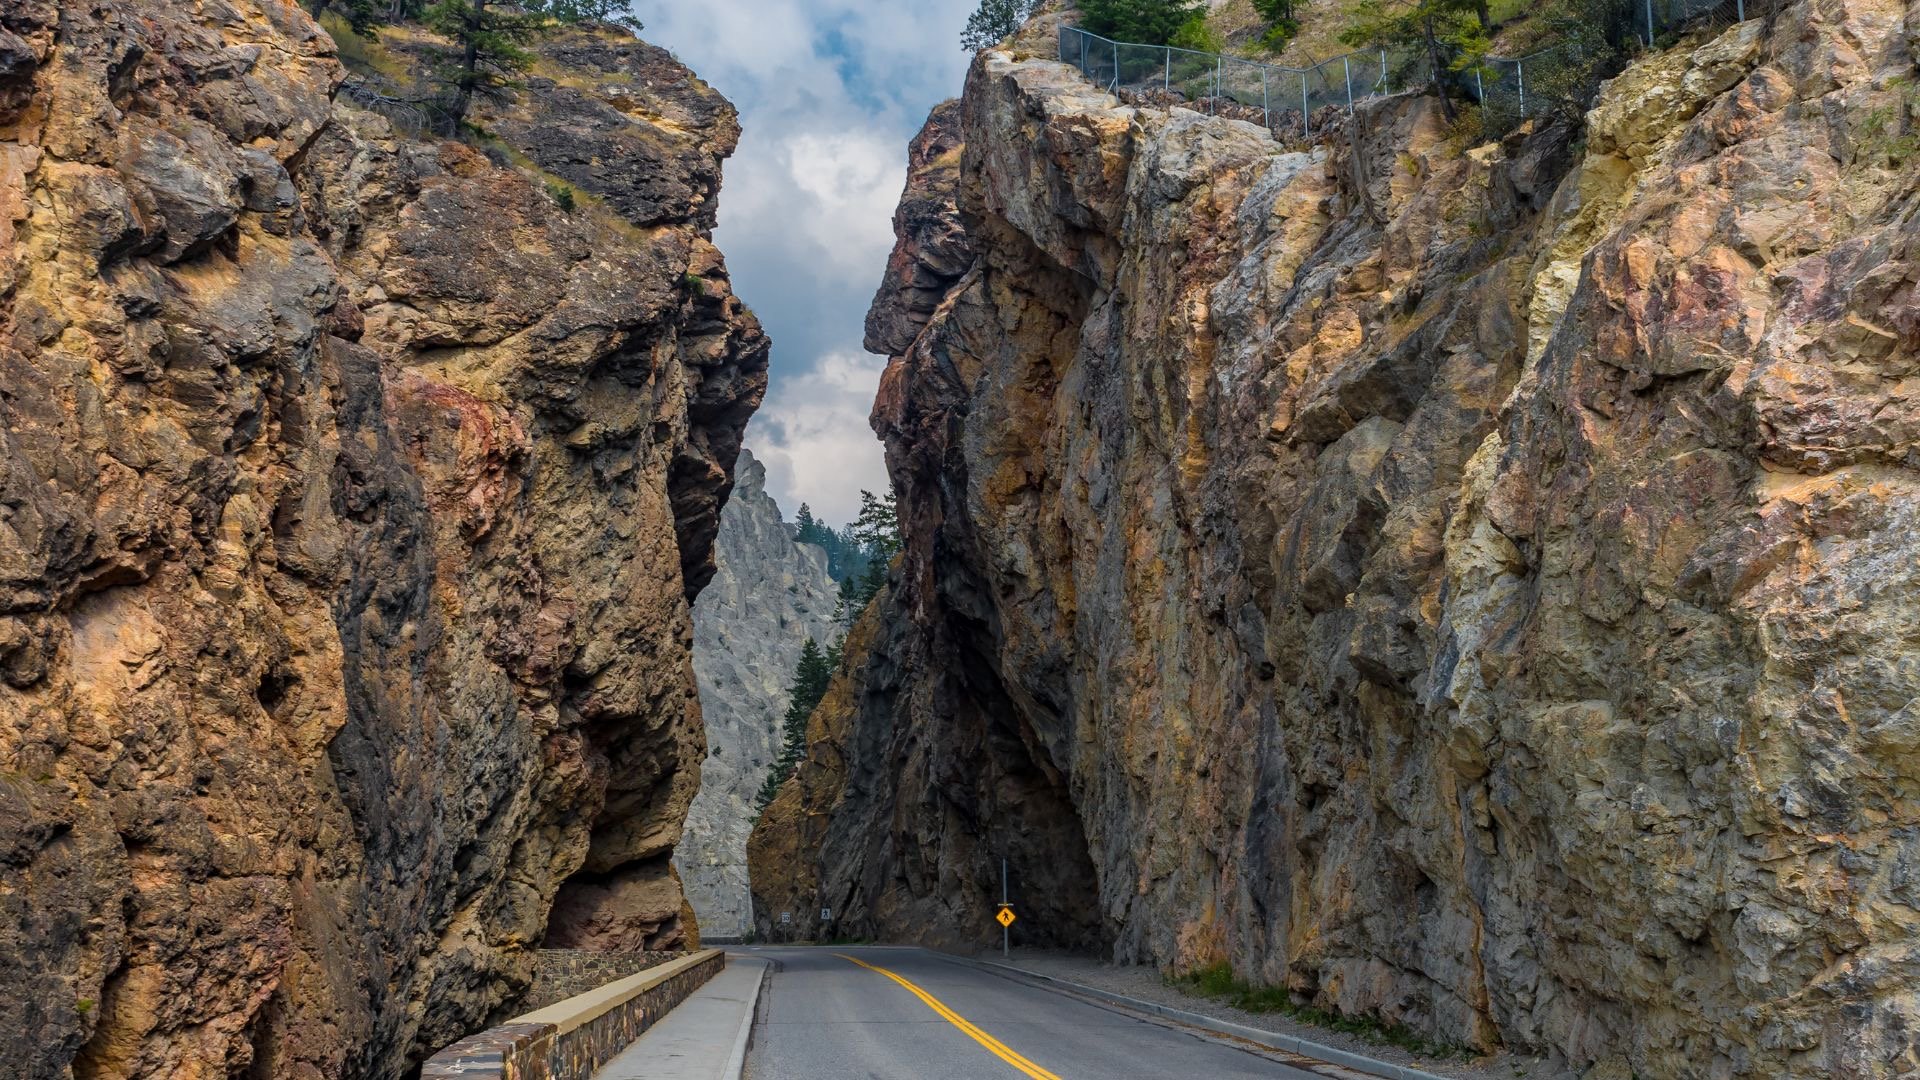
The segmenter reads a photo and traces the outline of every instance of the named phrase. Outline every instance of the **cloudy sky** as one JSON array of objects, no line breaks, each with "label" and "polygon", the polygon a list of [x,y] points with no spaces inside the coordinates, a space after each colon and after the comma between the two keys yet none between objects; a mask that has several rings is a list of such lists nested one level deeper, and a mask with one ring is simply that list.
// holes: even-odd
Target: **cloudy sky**
[{"label": "cloudy sky", "polygon": [[866,421],[884,360],[862,350],[864,318],[892,247],[891,214],[904,184],[906,146],[933,105],[960,92],[968,59],[957,38],[976,0],[635,0],[648,40],[670,49],[739,107],[745,134],[738,152],[727,166],[717,242],[726,254],[738,294],[759,314],[774,341],[770,393],[748,432],[748,445],[767,465],[770,488],[790,519],[802,501],[836,525],[857,513],[860,489],[886,490],[881,450]]}]

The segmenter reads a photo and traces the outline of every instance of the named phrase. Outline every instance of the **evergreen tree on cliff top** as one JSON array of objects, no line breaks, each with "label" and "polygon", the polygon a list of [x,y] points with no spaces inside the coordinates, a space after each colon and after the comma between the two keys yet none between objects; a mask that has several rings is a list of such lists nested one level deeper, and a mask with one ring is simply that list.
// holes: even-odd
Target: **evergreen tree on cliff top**
[{"label": "evergreen tree on cliff top", "polygon": [[436,77],[451,89],[448,107],[450,127],[458,130],[476,94],[494,92],[515,85],[518,75],[532,65],[534,58],[529,46],[541,36],[562,25],[601,21],[640,30],[640,22],[627,13],[627,0],[518,0],[512,4],[496,0],[434,0],[423,12],[426,25],[452,42],[452,47],[436,68]]},{"label": "evergreen tree on cliff top", "polygon": [[1415,47],[1426,55],[1444,117],[1451,121],[1455,112],[1441,79],[1446,71],[1472,71],[1481,64],[1491,45],[1486,0],[1360,0],[1347,11],[1349,26],[1340,36],[1341,42],[1354,47],[1399,50]]},{"label": "evergreen tree on cliff top", "polygon": [[1207,4],[1202,0],[1078,0],[1082,27],[1089,32],[1121,42],[1163,46],[1172,42],[1183,31],[1205,18]]},{"label": "evergreen tree on cliff top", "polygon": [[995,45],[1013,34],[1038,10],[1043,0],[981,0],[980,6],[970,17],[962,33],[961,42],[963,50],[973,52]]}]

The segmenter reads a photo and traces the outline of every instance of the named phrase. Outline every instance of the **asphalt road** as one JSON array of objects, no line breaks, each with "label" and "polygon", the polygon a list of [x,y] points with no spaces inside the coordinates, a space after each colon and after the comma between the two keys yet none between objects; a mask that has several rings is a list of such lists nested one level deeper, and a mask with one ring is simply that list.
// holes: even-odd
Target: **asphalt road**
[{"label": "asphalt road", "polygon": [[775,962],[756,1020],[746,1075],[754,1080],[1020,1080],[1108,1080],[1112,1078],[1180,1078],[1184,1080],[1236,1080],[1240,1078],[1326,1080],[1255,1051],[1147,1021],[1119,1011],[962,964],[923,950],[903,948],[772,948],[740,949]]}]

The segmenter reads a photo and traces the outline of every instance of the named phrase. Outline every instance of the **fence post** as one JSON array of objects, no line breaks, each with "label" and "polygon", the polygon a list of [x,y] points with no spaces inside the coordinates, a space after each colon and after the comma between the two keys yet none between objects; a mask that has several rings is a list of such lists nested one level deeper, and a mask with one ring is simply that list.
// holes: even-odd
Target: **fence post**
[{"label": "fence post", "polygon": [[1172,105],[1170,91],[1171,47],[1165,45],[1165,65],[1163,77],[1163,92],[1167,98],[1167,106],[1170,112]]},{"label": "fence post", "polygon": [[1736,8],[1738,21],[1745,21],[1746,18],[1744,10],[1744,0],[1736,0]]},{"label": "fence post", "polygon": [[1482,72],[1477,66],[1474,73],[1475,74],[1478,102],[1484,110],[1487,105]]},{"label": "fence post", "polygon": [[1647,43],[1649,48],[1654,47],[1654,26],[1652,0],[1645,0],[1645,7],[1647,31]]},{"label": "fence post", "polygon": [[1343,56],[1343,67],[1345,78],[1349,112],[1350,118],[1353,114],[1354,108],[1354,101],[1350,61],[1348,57]]},{"label": "fence post", "polygon": [[1115,68],[1114,81],[1113,85],[1116,92],[1121,84],[1121,76],[1119,46],[1117,42],[1113,42],[1113,48]]},{"label": "fence post", "polygon": [[1301,75],[1302,101],[1303,127],[1303,138],[1310,137],[1309,110],[1309,102],[1306,78],[1306,72],[1303,71]]},{"label": "fence post", "polygon": [[1211,103],[1211,114],[1217,116],[1218,104],[1222,91],[1224,57],[1216,56],[1216,70],[1214,74],[1214,91]]},{"label": "fence post", "polygon": [[1520,114],[1523,118],[1526,114],[1525,96],[1524,65],[1522,60],[1515,60],[1518,85],[1518,104]]},{"label": "fence post", "polygon": [[1088,63],[1088,36],[1082,31],[1081,38],[1081,61],[1080,65],[1083,75],[1090,79],[1091,73]]},{"label": "fence post", "polygon": [[1262,80],[1263,104],[1263,125],[1271,131],[1270,102],[1268,75],[1268,68],[1263,64],[1261,68]]},{"label": "fence post", "polygon": [[1388,83],[1388,71],[1386,51],[1383,48],[1380,52],[1380,62],[1381,68],[1379,92],[1383,94],[1389,92]]}]

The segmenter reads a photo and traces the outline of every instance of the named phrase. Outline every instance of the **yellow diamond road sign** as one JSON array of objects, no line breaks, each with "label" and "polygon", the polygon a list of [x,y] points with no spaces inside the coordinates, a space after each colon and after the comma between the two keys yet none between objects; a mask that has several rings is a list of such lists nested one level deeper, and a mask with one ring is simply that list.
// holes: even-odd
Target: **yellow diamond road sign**
[{"label": "yellow diamond road sign", "polygon": [[997,921],[1004,927],[1009,927],[1016,921],[1016,916],[1010,907],[1002,907],[996,917]]}]

